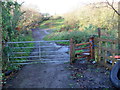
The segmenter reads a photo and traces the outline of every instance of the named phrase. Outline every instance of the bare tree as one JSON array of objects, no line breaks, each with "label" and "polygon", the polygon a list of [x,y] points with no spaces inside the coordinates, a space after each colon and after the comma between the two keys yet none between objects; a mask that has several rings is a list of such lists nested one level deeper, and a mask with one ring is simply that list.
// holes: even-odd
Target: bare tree
[{"label": "bare tree", "polygon": [[108,0],[106,0],[108,4],[114,11],[116,13],[120,16],[120,12],[116,10],[114,6],[113,7],[114,1],[114,0],[112,2],[112,4],[110,4]]}]

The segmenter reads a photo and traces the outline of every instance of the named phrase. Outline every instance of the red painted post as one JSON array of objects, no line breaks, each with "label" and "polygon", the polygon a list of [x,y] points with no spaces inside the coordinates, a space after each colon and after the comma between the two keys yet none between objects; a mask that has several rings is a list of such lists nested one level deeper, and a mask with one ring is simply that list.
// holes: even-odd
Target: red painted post
[{"label": "red painted post", "polygon": [[75,59],[75,47],[73,39],[71,37],[70,42],[70,64],[74,64],[73,63]]},{"label": "red painted post", "polygon": [[90,47],[90,51],[91,59],[95,59],[94,48],[94,37],[91,37],[89,40],[90,44],[91,43]]}]

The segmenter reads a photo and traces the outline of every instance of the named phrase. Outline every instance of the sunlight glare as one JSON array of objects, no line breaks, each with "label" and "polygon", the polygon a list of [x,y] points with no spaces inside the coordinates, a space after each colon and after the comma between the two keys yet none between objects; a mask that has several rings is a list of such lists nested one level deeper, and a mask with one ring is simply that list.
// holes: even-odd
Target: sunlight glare
[{"label": "sunlight glare", "polygon": [[[95,2],[106,1],[106,0],[16,0],[19,2],[25,2],[24,5],[26,6],[33,7],[39,9],[40,12],[42,13],[57,14],[61,14],[65,13],[74,9],[82,6],[89,3]],[[120,0],[116,0],[114,1],[118,1]],[[110,1],[112,0],[107,0],[109,1]]]}]

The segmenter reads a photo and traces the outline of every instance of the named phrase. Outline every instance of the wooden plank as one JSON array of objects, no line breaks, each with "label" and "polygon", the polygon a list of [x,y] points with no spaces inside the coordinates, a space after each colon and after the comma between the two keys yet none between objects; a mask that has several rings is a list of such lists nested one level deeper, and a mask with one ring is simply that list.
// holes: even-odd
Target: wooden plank
[{"label": "wooden plank", "polygon": [[[107,56],[107,50],[105,50],[105,54],[103,55]],[[104,59],[105,59],[104,61],[106,64],[107,60],[105,57]],[[105,46],[108,47],[108,43],[105,43]]]},{"label": "wooden plank", "polygon": [[92,47],[86,47],[82,48],[75,49],[77,52],[77,50],[88,49]]},{"label": "wooden plank", "polygon": [[111,53],[118,53],[118,50],[113,49],[104,47],[100,46],[102,47],[97,47],[98,49],[102,49],[106,51],[109,51]]},{"label": "wooden plank", "polygon": [[[101,56],[99,54],[101,54],[101,49],[98,49],[98,60],[99,62],[101,60]],[[101,47],[101,41],[99,41],[98,46]]]},{"label": "wooden plank", "polygon": [[85,43],[75,44],[75,46],[78,46],[90,44],[90,42]]},{"label": "wooden plank", "polygon": [[98,49],[96,47],[94,51],[95,51],[95,61],[99,60],[98,59],[98,54],[97,56],[98,52]]},{"label": "wooden plank", "polygon": [[90,57],[87,55],[86,55],[79,57],[75,57],[75,59],[85,58],[86,57]]},{"label": "wooden plank", "polygon": [[84,53],[90,53],[90,51],[83,51],[85,52],[75,53],[76,55],[80,55]]},{"label": "wooden plank", "polygon": [[[116,43],[113,43],[113,47],[114,51],[116,47],[115,44]],[[112,65],[113,67],[115,62],[113,61],[112,61]],[[115,51],[112,56],[115,57]]]},{"label": "wooden plank", "polygon": [[[99,51],[97,47],[95,47],[95,61],[98,61],[99,59],[99,54],[98,56],[99,52]],[[96,41],[95,44],[96,45],[98,46],[98,43]]]},{"label": "wooden plank", "polygon": [[100,41],[108,42],[112,42],[117,43],[117,40],[108,39],[96,38],[95,39],[95,40]]},{"label": "wooden plank", "polygon": [[106,59],[108,59],[112,61],[117,62],[118,60],[114,58],[109,57],[111,56],[106,56],[103,54],[99,54],[99,56],[104,57]]}]

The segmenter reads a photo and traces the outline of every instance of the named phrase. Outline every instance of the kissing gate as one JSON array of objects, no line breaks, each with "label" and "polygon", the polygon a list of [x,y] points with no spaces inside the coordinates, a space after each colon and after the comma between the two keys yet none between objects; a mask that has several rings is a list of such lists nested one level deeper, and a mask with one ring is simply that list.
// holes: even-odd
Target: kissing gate
[{"label": "kissing gate", "polygon": [[7,42],[7,45],[9,52],[7,56],[8,56],[8,62],[12,63],[13,64],[27,64],[42,63],[51,63],[49,62],[56,63],[62,63],[69,62],[70,58],[69,53],[69,46],[62,45],[58,45],[55,43],[62,42],[69,42],[69,40],[57,40],[55,41],[30,41],[14,42]]}]

